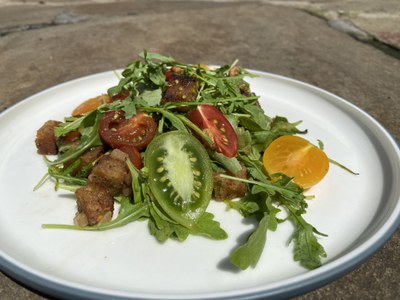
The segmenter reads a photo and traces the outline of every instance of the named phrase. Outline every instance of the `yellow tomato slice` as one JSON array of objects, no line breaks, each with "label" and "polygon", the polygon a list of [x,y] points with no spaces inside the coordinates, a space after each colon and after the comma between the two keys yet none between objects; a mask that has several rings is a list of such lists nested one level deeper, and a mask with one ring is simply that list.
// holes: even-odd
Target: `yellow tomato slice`
[{"label": "yellow tomato slice", "polygon": [[72,115],[74,117],[80,116],[89,112],[97,108],[101,105],[105,103],[110,103],[111,101],[109,96],[107,95],[101,95],[96,97],[88,99],[79,105],[73,110]]},{"label": "yellow tomato slice", "polygon": [[305,189],[309,188],[322,180],[328,172],[329,166],[329,159],[323,151],[309,142],[305,139],[297,136],[281,136],[273,141],[266,149],[263,155],[263,164],[267,171],[271,175],[277,173],[283,173],[288,176],[293,178],[293,181],[301,186]]}]

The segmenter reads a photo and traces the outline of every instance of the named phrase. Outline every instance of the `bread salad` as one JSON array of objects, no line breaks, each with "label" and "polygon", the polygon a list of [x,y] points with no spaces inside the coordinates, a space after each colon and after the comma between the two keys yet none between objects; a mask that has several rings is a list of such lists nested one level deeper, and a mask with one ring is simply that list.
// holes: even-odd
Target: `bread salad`
[{"label": "bread salad", "polygon": [[326,253],[317,236],[325,236],[303,218],[307,208],[307,198],[303,191],[319,182],[327,173],[330,161],[322,149],[322,145],[316,146],[299,136],[307,132],[298,129],[299,122],[291,123],[283,116],[268,117],[264,112],[245,78],[255,76],[234,63],[220,67],[184,64],[164,55],[144,51],[139,54],[139,60],[129,63],[122,72],[118,85],[111,87],[103,94],[87,100],[74,109],[71,114],[62,121],[50,120],[38,129],[35,142],[39,154],[43,155],[49,170],[35,188],[39,188],[45,180],[51,179],[57,189],[64,189],[76,195],[77,213],[71,217],[71,224],[42,224],[43,228],[53,228],[97,231],[116,228],[138,220],[148,222],[149,233],[161,242],[173,239],[183,242],[190,234],[217,240],[227,239],[227,234],[213,214],[207,210],[210,201],[218,201],[229,208],[226,213],[236,210],[245,218],[252,218],[257,224],[244,243],[236,248],[230,255],[230,262],[241,270],[256,266],[266,243],[268,231],[275,231],[281,222],[293,222],[293,233],[291,240],[294,245],[293,259],[307,269],[319,267]]}]

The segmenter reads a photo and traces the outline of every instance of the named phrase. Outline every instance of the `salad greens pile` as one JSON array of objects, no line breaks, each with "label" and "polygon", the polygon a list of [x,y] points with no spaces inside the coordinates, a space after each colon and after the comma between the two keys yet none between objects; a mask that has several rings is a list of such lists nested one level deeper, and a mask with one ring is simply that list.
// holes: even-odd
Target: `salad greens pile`
[{"label": "salad greens pile", "polygon": [[[54,179],[56,188],[74,191],[87,183],[87,177],[92,165],[73,173],[79,162],[79,158],[86,150],[104,143],[99,133],[99,123],[108,110],[123,110],[127,119],[142,111],[150,115],[157,121],[156,137],[141,154],[145,165],[139,169],[127,160],[132,179],[132,196],[117,195],[114,199],[120,204],[118,214],[109,222],[83,227],[59,224],[44,224],[42,228],[59,228],[94,231],[111,229],[139,220],[147,220],[150,233],[161,242],[171,239],[183,241],[191,234],[218,240],[227,239],[227,233],[207,208],[212,192],[212,173],[219,173],[222,178],[246,183],[247,194],[240,199],[225,200],[226,207],[237,211],[245,218],[256,219],[257,225],[245,243],[234,250],[230,258],[232,264],[243,270],[249,267],[255,267],[267,242],[268,232],[276,231],[280,223],[293,222],[294,229],[291,241],[294,245],[294,260],[309,269],[319,267],[326,254],[322,245],[318,242],[317,235],[325,236],[303,218],[307,208],[307,200],[301,187],[282,173],[274,179],[266,172],[261,159],[263,152],[270,143],[279,136],[307,133],[296,128],[300,122],[292,123],[282,116],[268,117],[258,103],[259,97],[253,94],[244,78],[253,75],[242,68],[235,76],[228,76],[229,72],[236,67],[237,62],[213,69],[202,66],[179,63],[175,59],[155,53],[144,51],[138,55],[141,59],[128,64],[123,71],[118,84],[108,90],[109,97],[129,91],[126,98],[103,104],[96,109],[82,116],[66,118],[55,130],[56,137],[62,137],[75,130],[79,130],[81,137],[79,146],[63,145],[55,161],[47,159],[48,172],[38,186],[49,176]],[[187,117],[187,111],[200,105],[208,105],[216,107],[229,120],[237,136],[239,145],[237,154],[233,157],[228,157],[207,147],[213,145],[213,140]],[[181,142],[187,147],[188,168],[193,167],[193,175],[185,173],[181,180],[190,177],[194,185],[203,185],[187,202],[170,199],[175,194],[161,193],[157,188],[166,178],[154,178],[163,172],[164,167],[156,165],[173,154],[170,145]],[[184,75],[197,79],[197,93],[195,99],[185,102],[161,102],[163,91],[168,85],[165,73],[172,67],[178,67]],[[241,170],[243,165],[247,168],[248,178],[239,178],[232,175]],[[204,175],[200,180],[196,180],[197,172]],[[174,183],[178,189],[185,190],[185,186],[179,187],[179,183]],[[278,218],[280,212],[286,217]],[[202,164],[194,166],[200,159]]]}]

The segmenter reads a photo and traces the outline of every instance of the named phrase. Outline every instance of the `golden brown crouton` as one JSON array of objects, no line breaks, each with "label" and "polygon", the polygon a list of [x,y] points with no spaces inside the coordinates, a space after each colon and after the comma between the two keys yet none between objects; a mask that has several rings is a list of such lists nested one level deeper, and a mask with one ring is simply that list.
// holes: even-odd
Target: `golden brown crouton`
[{"label": "golden brown crouton", "polygon": [[198,84],[196,78],[178,74],[172,74],[168,80],[169,86],[165,90],[161,101],[162,103],[169,102],[185,102],[192,101],[196,98],[197,94]]},{"label": "golden brown crouton", "polygon": [[[106,188],[100,185],[93,184],[89,183],[89,184],[80,188],[76,190],[75,194],[77,198],[77,202],[78,212],[77,216],[75,220],[78,224],[76,225],[85,226],[85,222],[87,219],[87,225],[93,225],[97,224],[102,221],[105,216],[112,216],[113,211],[114,207],[114,202],[113,198]],[[86,218],[82,218],[84,214]],[[85,221],[81,221],[85,219]]]},{"label": "golden brown crouton", "polygon": [[131,189],[131,175],[126,163],[124,160],[117,159],[109,155],[105,155],[101,157],[93,168],[88,178],[89,182],[104,186],[108,190],[111,195],[123,194],[126,195],[130,193]]},{"label": "golden brown crouton", "polygon": [[[247,190],[246,184],[242,182],[221,177],[219,173],[214,173],[214,198],[219,201],[228,200],[236,198],[245,197]],[[247,168],[243,166],[242,170],[232,175],[239,178],[247,178]],[[231,175],[233,174],[228,174]]]},{"label": "golden brown crouton", "polygon": [[58,153],[58,149],[56,141],[56,137],[54,133],[54,128],[60,124],[61,122],[53,120],[48,120],[50,121],[45,122],[43,126],[37,131],[35,142],[37,148],[37,152],[40,154],[45,155],[54,155]]}]

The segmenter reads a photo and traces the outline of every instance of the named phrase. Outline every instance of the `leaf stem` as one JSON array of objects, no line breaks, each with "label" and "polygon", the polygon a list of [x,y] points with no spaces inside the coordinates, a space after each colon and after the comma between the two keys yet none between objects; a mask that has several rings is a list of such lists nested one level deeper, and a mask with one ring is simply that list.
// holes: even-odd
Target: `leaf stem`
[{"label": "leaf stem", "polygon": [[220,174],[221,177],[246,183],[257,185],[280,193],[286,199],[288,194],[292,196],[288,198],[301,198],[302,201],[305,198],[304,195],[294,192],[291,190],[284,187],[278,186],[272,183],[263,182],[257,181],[241,178],[236,177],[224,174]]}]

